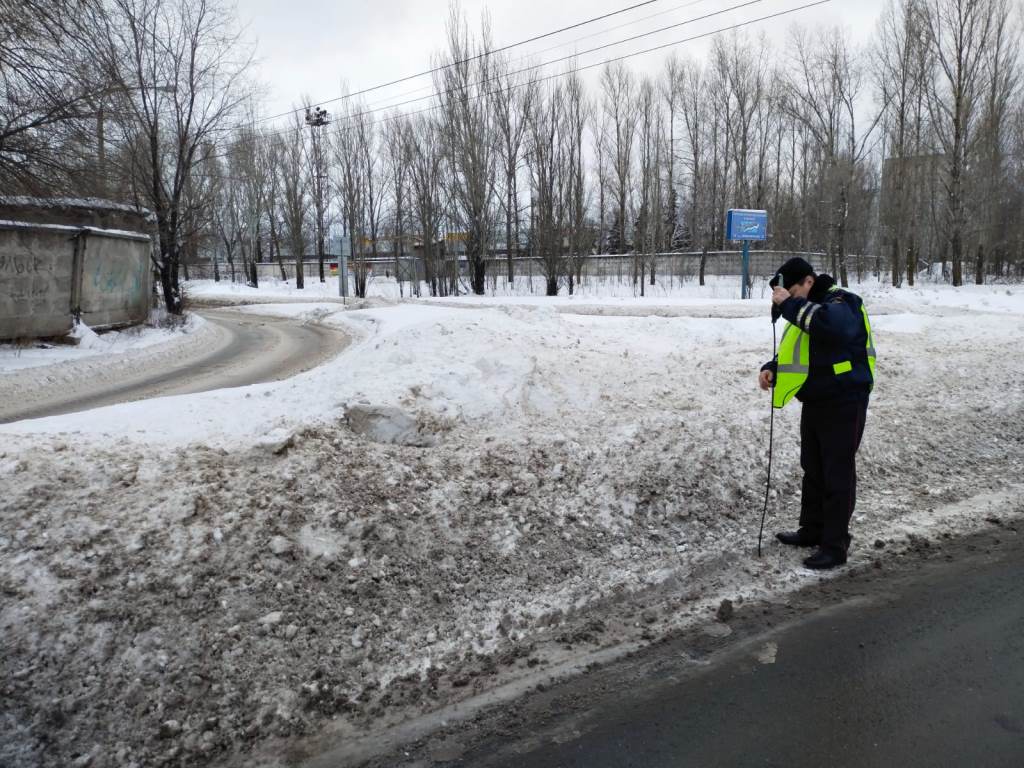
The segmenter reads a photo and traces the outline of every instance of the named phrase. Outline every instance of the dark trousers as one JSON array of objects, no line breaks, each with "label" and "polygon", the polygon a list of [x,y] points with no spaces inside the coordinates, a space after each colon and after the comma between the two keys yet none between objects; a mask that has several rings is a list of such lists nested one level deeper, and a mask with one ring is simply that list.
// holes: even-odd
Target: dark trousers
[{"label": "dark trousers", "polygon": [[803,404],[801,419],[801,466],[804,472],[802,488],[800,527],[819,539],[823,548],[846,552],[850,544],[849,524],[854,510],[856,498],[856,476],[855,457],[863,435],[868,397],[840,401],[829,401]]}]

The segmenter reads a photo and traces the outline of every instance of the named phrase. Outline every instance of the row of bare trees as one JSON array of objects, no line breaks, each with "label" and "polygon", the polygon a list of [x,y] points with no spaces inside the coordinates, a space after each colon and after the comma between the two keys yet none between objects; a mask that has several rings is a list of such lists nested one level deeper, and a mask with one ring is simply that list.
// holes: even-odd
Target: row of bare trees
[{"label": "row of bare trees", "polygon": [[241,41],[233,8],[221,0],[0,0],[0,189],[47,196],[62,194],[114,197],[135,202],[153,214],[158,244],[152,257],[168,310],[179,311],[181,294],[179,279],[183,253],[207,242],[219,212],[220,189],[213,182],[222,171],[212,159],[228,125],[237,124],[240,111],[253,97],[246,77],[252,54]]},{"label": "row of bare trees", "polygon": [[[842,282],[850,280],[848,254],[874,254],[876,270],[898,285],[939,264],[955,285],[1024,270],[1024,106],[1020,78],[1021,9],[1013,0],[890,0],[871,43],[858,49],[842,29],[792,29],[781,47],[743,30],[719,36],[702,61],[671,55],[657,74],[637,74],[621,61],[603,67],[594,87],[572,64],[554,75],[495,51],[486,22],[476,35],[455,9],[449,17],[446,51],[437,58],[431,98],[408,112],[374,110],[352,97],[328,118],[307,100],[282,127],[259,122],[233,20],[218,0],[71,0],[81,61],[56,80],[64,99],[41,91],[33,110],[33,87],[44,71],[18,75],[0,109],[0,174],[21,186],[79,184],[90,157],[110,171],[96,187],[135,200],[154,212],[161,241],[157,261],[168,306],[175,308],[180,265],[216,252],[215,269],[258,283],[258,263],[272,262],[303,285],[305,255],[315,254],[323,281],[327,232],[343,233],[359,295],[365,295],[372,270],[394,272],[400,290],[445,295],[465,290],[483,294],[487,278],[513,281],[526,255],[543,277],[548,294],[578,286],[587,256],[596,252],[631,254],[637,290],[657,281],[657,253],[726,249],[723,211],[730,207],[765,208],[771,212],[770,248],[824,253]],[[10,20],[0,25],[0,62],[45,60],[47,4],[40,3],[35,24],[12,32]],[[90,152],[91,125],[98,113],[112,147]],[[62,179],[57,156],[68,166]]]},{"label": "row of bare trees", "polygon": [[474,38],[461,16],[451,14],[447,53],[436,62],[434,106],[415,115],[375,112],[351,100],[332,123],[334,210],[341,212],[356,267],[358,293],[366,289],[362,258],[396,257],[395,274],[402,278],[401,257],[419,252],[430,292],[443,295],[461,289],[453,252],[464,257],[464,288],[482,294],[487,269],[512,282],[518,256],[530,256],[551,293],[578,285],[585,257],[595,252],[632,253],[637,289],[656,280],[657,253],[726,249],[722,212],[729,207],[767,208],[772,216],[770,248],[825,253],[840,281],[849,282],[848,254],[876,254],[875,271],[885,271],[895,285],[913,281],[921,268],[941,264],[956,286],[964,282],[964,262],[970,257],[976,281],[1022,269],[1024,228],[1021,215],[1022,115],[1019,10],[1008,0],[892,0],[879,22],[874,43],[858,50],[841,29],[794,29],[780,52],[763,39],[737,32],[717,38],[706,61],[670,57],[658,75],[637,75],[621,62],[604,67],[595,90],[589,92],[579,71],[550,78],[493,53],[488,28]]}]

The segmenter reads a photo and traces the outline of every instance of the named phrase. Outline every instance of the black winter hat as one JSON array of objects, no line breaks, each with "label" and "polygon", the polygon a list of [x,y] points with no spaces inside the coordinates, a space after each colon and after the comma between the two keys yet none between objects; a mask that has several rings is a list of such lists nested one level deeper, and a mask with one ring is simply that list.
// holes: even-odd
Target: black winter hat
[{"label": "black winter hat", "polygon": [[809,276],[816,276],[811,264],[802,258],[798,257],[794,257],[785,262],[777,271],[777,274],[772,279],[769,284],[774,287],[779,283],[778,276],[782,275],[782,286],[787,290],[804,279]]}]

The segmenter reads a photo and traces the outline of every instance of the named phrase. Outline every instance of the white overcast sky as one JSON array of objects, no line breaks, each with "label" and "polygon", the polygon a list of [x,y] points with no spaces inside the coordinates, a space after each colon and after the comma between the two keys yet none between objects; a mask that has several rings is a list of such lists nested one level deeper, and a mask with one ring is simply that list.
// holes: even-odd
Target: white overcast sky
[{"label": "white overcast sky", "polygon": [[[306,94],[315,102],[339,96],[345,82],[353,92],[429,69],[434,55],[444,47],[448,0],[237,0],[238,13],[249,37],[256,41],[257,77],[265,86],[264,114],[271,115],[292,109]],[[509,56],[532,56],[530,63],[555,58],[739,5],[750,0],[659,0],[648,6],[511,50]],[[489,12],[495,45],[505,45],[636,4],[637,0],[462,0],[461,4],[473,27],[478,28],[482,12]],[[794,22],[811,27],[838,25],[848,28],[858,45],[869,43],[887,0],[834,0],[826,4],[746,27],[749,34],[763,30],[772,40],[778,55],[782,55],[788,29]],[[581,57],[578,64],[585,65],[804,5],[812,0],[756,0],[743,8]],[[428,93],[429,77],[365,95],[365,102],[375,108]],[[707,39],[628,59],[628,65],[638,71],[658,70],[670,50],[703,58],[710,43]],[[427,102],[405,107],[416,110]]]}]

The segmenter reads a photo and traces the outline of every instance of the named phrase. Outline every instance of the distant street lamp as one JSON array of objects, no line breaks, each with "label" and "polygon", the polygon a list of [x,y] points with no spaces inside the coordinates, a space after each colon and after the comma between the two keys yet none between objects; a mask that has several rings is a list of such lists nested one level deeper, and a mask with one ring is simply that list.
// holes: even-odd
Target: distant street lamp
[{"label": "distant street lamp", "polygon": [[[321,136],[323,128],[329,123],[329,113],[321,107],[312,107],[306,109],[305,122],[310,127],[312,144],[314,172],[313,176],[314,196],[316,220],[316,252],[319,268],[320,281],[325,282],[324,266],[325,194],[325,180],[326,174],[323,167],[323,159],[321,143]],[[346,283],[346,278],[341,272],[339,262],[339,279],[342,284]]]}]

